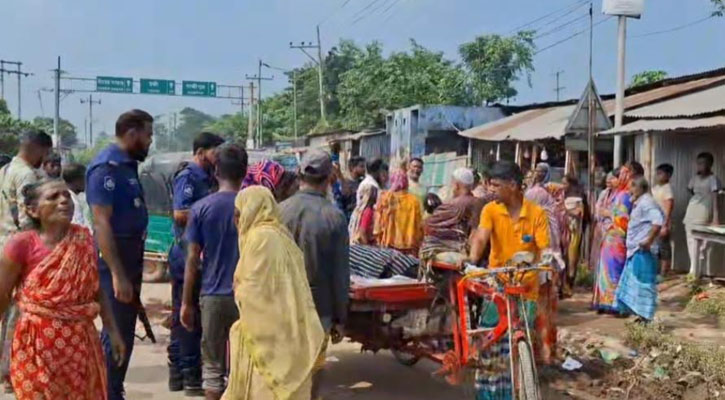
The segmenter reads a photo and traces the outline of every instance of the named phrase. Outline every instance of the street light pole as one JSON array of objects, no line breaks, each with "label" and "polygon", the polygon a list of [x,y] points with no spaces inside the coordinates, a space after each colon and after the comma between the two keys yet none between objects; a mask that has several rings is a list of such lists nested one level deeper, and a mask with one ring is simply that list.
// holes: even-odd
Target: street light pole
[{"label": "street light pole", "polygon": [[[617,77],[616,105],[615,112],[615,128],[620,128],[623,122],[624,104],[625,82],[625,68],[627,16],[620,15],[618,18],[618,54]],[[622,139],[620,135],[614,135],[614,150],[613,159],[614,167],[619,167],[622,163]]]}]

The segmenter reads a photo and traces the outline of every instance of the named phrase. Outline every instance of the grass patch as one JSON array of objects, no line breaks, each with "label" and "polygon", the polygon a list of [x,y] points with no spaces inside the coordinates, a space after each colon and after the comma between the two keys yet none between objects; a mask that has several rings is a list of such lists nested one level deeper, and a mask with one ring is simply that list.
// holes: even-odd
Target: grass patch
[{"label": "grass patch", "polygon": [[725,292],[720,291],[718,292],[704,292],[693,297],[687,305],[686,310],[689,312],[707,316],[713,316],[718,318],[721,326],[725,325]]},{"label": "grass patch", "polygon": [[627,323],[627,339],[628,343],[642,350],[659,354],[654,362],[667,370],[670,377],[682,376],[692,371],[702,374],[707,381],[723,386],[725,385],[725,349],[715,345],[703,345],[679,340],[667,332],[661,325],[655,324],[643,325],[635,323]]}]

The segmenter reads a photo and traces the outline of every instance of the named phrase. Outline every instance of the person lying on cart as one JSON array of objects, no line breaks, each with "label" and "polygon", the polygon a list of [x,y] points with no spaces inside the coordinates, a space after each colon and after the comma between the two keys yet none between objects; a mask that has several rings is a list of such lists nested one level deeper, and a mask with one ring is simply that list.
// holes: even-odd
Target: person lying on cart
[{"label": "person lying on cart", "polygon": [[[488,268],[501,268],[518,252],[529,252],[535,254],[537,261],[550,243],[547,218],[544,210],[534,203],[523,198],[523,175],[518,165],[509,161],[500,161],[495,164],[490,172],[490,186],[496,200],[487,204],[482,211],[479,227],[472,237],[468,261],[477,265],[481,262],[485,248],[490,245],[490,253],[488,263]],[[508,340],[502,340],[491,348],[483,356],[498,364],[500,362],[503,367],[490,374],[482,374],[477,377],[477,386],[482,392],[478,398],[507,398],[511,396],[510,379],[500,379],[508,373]],[[550,315],[551,307],[537,306],[539,282],[538,272],[531,272],[524,276],[522,283],[527,289],[525,308],[529,316],[528,321],[536,321],[535,349],[540,350],[542,339],[548,339],[550,335],[542,336],[542,332],[548,332],[544,322],[554,315]],[[494,307],[485,307],[479,322],[480,327],[489,328],[498,325],[498,316]]]}]

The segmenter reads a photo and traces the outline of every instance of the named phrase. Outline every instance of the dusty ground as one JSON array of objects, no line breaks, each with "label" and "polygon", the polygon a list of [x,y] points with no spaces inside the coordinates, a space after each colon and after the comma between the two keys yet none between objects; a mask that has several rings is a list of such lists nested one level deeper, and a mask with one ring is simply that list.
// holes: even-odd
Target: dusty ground
[{"label": "dusty ground", "polygon": [[[561,303],[558,321],[563,352],[570,352],[586,365],[577,372],[566,372],[557,366],[541,371],[546,383],[544,399],[596,399],[625,398],[628,382],[618,382],[616,377],[631,369],[641,357],[624,343],[627,320],[597,315],[589,310],[590,295],[584,291]],[[451,387],[441,379],[431,375],[437,366],[429,362],[422,362],[411,368],[399,365],[387,351],[378,354],[360,353],[359,346],[349,343],[344,343],[332,347],[329,353],[326,381],[323,393],[326,399],[382,400],[386,399],[407,400],[431,399],[444,400],[472,399],[471,391],[461,387]],[[168,284],[145,284],[143,298],[151,317],[158,340],[157,344],[137,340],[127,381],[128,400],[149,399],[160,400],[183,399],[183,394],[167,392],[166,346],[168,342],[168,330],[161,325],[168,312],[169,288]],[[725,343],[725,330],[718,328],[717,318],[696,316],[682,312],[690,296],[688,287],[679,279],[662,284],[661,305],[657,317],[671,334],[686,340],[708,343]],[[611,366],[600,359],[598,349],[616,352],[620,357]],[[630,399],[644,398],[636,395],[634,390]],[[0,395],[0,400],[12,397]],[[137,332],[143,332],[140,324]],[[691,398],[707,398],[700,396]]]}]

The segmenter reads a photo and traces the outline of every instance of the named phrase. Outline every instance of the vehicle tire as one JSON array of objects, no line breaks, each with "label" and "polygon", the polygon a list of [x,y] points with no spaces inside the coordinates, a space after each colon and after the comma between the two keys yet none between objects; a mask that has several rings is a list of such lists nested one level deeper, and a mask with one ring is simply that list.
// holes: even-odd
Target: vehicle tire
[{"label": "vehicle tire", "polygon": [[541,400],[537,375],[532,352],[531,347],[524,339],[517,342],[518,360],[518,378],[517,383],[518,399],[523,400]]},{"label": "vehicle tire", "polygon": [[420,357],[409,353],[398,350],[391,350],[392,353],[396,360],[402,365],[409,367],[411,367],[418,363]]}]

